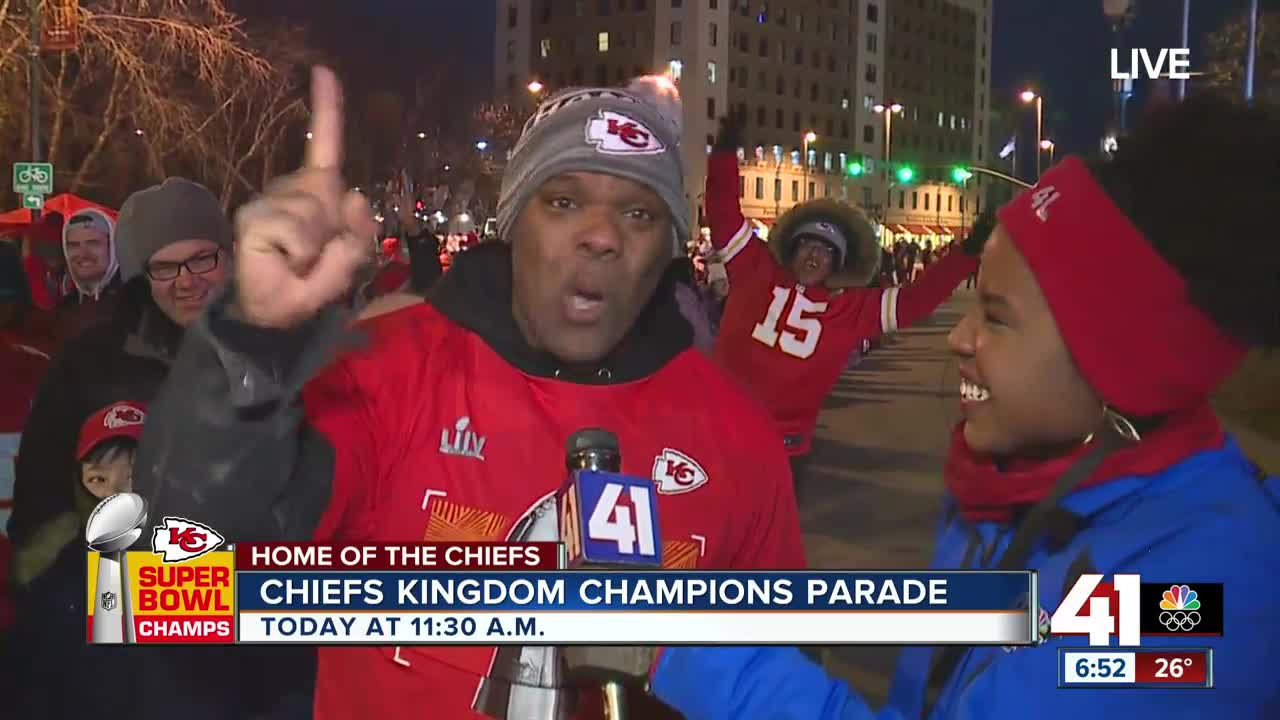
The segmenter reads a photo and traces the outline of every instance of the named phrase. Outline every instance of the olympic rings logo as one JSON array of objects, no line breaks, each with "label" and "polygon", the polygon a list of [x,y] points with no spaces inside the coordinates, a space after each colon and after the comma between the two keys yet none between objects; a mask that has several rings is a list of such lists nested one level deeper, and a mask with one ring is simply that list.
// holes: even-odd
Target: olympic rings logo
[{"label": "olympic rings logo", "polygon": [[1177,631],[1187,632],[1195,628],[1201,621],[1201,615],[1196,611],[1176,611],[1172,612],[1168,611],[1162,611],[1159,617],[1159,622],[1172,632]]}]

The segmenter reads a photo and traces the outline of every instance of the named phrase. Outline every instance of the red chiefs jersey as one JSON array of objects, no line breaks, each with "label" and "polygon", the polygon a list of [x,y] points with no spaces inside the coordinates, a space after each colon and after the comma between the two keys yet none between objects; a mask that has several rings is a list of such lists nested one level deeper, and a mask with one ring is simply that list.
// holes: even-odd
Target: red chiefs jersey
[{"label": "red chiefs jersey", "polygon": [[[318,539],[348,541],[449,541],[505,539],[566,481],[564,442],[574,431],[595,426],[613,431],[619,439],[625,474],[653,479],[657,489],[664,561],[670,568],[803,568],[804,558],[788,465],[766,416],[723,373],[694,350],[684,350],[651,375],[632,382],[588,386],[523,373],[476,334],[445,317],[435,306],[420,304],[369,320],[367,348],[349,353],[308,384],[303,394],[307,420],[335,447],[333,499],[317,531]],[[451,720],[489,717],[472,709],[487,675],[501,676],[494,647],[387,647],[320,648],[315,713],[320,720],[421,716]]]},{"label": "red chiefs jersey", "polygon": [[790,455],[807,454],[822,403],[859,343],[895,331],[929,315],[976,266],[976,260],[962,252],[950,252],[915,283],[906,287],[852,288],[835,291],[799,285],[752,230],[740,211],[737,157],[731,152],[718,152],[709,157],[705,199],[713,243],[724,259],[730,289],[713,354],[714,360],[745,385],[769,411]]}]

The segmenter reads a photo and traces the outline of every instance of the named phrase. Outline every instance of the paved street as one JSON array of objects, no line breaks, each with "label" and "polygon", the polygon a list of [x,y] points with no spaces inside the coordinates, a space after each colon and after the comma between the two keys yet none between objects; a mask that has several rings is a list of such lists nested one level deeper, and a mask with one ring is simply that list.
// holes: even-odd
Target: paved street
[{"label": "paved street", "polygon": [[[927,566],[941,498],[941,471],[950,428],[958,418],[959,378],[946,347],[946,336],[973,294],[962,289],[929,319],[897,335],[840,378],[824,408],[814,449],[810,482],[801,492],[801,517],[810,565],[821,568],[895,569]],[[883,701],[897,648],[839,648],[827,653],[827,664],[833,672],[848,678],[876,704]]]}]

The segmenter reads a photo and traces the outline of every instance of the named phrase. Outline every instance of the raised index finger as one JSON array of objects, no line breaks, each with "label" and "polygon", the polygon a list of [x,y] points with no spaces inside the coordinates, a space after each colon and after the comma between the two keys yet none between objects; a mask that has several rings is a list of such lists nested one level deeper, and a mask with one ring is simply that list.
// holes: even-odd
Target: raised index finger
[{"label": "raised index finger", "polygon": [[327,67],[317,66],[312,69],[311,80],[311,97],[310,140],[307,145],[305,167],[313,169],[339,169],[342,161],[343,129],[342,88],[335,74]]}]

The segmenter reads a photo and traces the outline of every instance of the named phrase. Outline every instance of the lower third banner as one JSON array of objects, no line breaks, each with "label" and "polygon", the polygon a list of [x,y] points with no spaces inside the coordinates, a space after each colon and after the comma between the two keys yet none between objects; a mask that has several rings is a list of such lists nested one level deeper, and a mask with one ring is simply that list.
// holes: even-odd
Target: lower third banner
[{"label": "lower third banner", "polygon": [[659,644],[909,644],[1026,645],[1038,642],[1037,590],[1034,572],[653,572],[566,571],[521,573],[249,571],[236,573],[237,641],[246,643],[482,645]]}]

